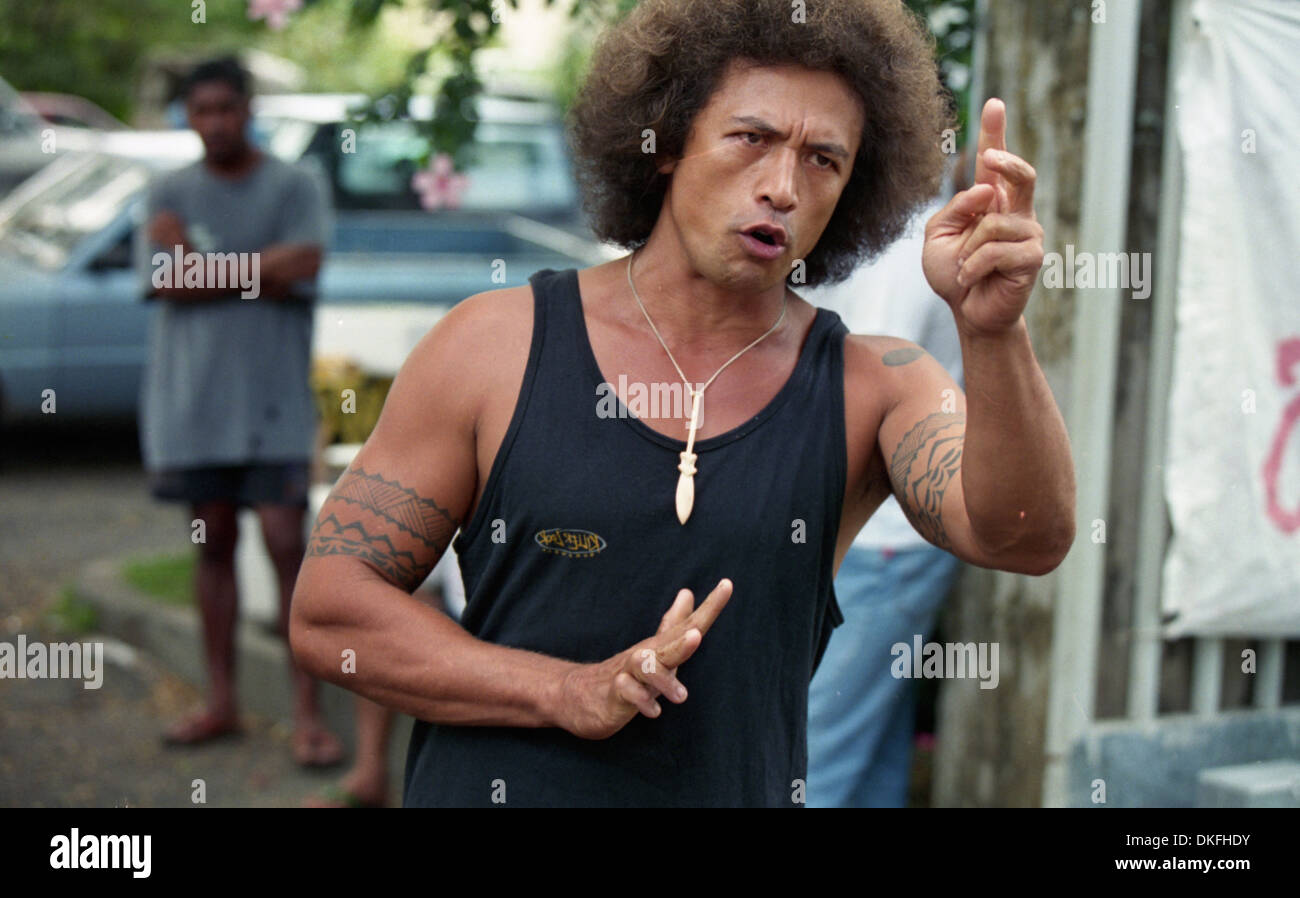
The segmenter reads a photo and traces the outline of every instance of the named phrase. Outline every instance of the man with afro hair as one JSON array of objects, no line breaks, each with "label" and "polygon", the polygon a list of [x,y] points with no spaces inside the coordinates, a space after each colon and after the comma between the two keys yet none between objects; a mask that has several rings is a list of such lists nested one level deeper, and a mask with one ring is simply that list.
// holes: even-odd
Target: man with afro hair
[{"label": "man with afro hair", "polygon": [[[462,301],[417,345],[397,378],[375,431],[323,506],[296,589],[291,635],[297,657],[308,670],[417,718],[406,765],[407,806],[800,806],[804,803],[808,683],[840,617],[831,581],[855,534],[890,492],[925,538],[971,564],[1036,575],[1055,569],[1074,539],[1074,478],[1065,426],[1033,353],[1022,313],[1042,260],[1042,231],[1033,214],[1034,169],[1004,148],[1005,107],[992,99],[983,110],[975,181],[928,221],[922,264],[932,289],[950,305],[961,340],[969,400],[941,365],[908,340],[848,333],[836,314],[803,301],[791,287],[838,281],[891,242],[940,185],[950,113],[924,26],[897,0],[646,0],[602,36],[570,119],[571,139],[594,232],[631,252],[594,268],[536,272],[526,287],[490,290]],[[468,601],[460,623],[409,597],[454,537]],[[355,672],[340,673],[340,656],[355,651]]]}]

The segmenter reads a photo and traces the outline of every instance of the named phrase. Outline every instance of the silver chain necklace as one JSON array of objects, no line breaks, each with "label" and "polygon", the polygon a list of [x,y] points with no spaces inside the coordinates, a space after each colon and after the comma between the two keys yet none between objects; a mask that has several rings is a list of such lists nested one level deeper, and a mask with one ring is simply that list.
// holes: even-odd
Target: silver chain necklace
[{"label": "silver chain necklace", "polygon": [[695,464],[697,456],[693,451],[704,392],[725,368],[776,330],[783,321],[788,304],[788,293],[784,295],[781,312],[776,321],[766,332],[737,353],[717,370],[698,390],[694,389],[669,349],[650,317],[636,290],[632,276],[632,262],[636,252],[629,255],[627,270],[628,282],[637,303],[652,331],[677,371],[686,389],[690,392],[692,399],[690,424],[686,449],[681,453],[678,468],[680,473],[676,493],[676,511],[680,523],[684,525],[693,509]]}]

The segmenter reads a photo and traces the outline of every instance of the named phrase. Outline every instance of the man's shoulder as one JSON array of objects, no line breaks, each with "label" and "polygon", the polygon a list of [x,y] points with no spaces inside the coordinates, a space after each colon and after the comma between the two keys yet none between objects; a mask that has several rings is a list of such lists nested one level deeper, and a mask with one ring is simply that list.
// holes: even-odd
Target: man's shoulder
[{"label": "man's shoulder", "polygon": [[476,332],[511,331],[526,323],[530,324],[533,312],[533,291],[530,284],[494,289],[471,295],[454,306],[445,316],[444,321],[451,319],[457,328]]},{"label": "man's shoulder", "polygon": [[484,412],[496,410],[508,396],[516,395],[530,354],[533,312],[531,289],[527,285],[491,290],[469,296],[449,309],[409,353],[390,394],[395,408],[422,421],[448,420],[479,421]]},{"label": "man's shoulder", "polygon": [[908,362],[918,362],[928,353],[913,341],[894,336],[866,334],[847,334],[844,339],[844,362],[845,378],[852,394],[875,397],[882,401],[885,408],[889,408],[907,391],[912,380],[910,373],[918,368]]},{"label": "man's shoulder", "polygon": [[468,297],[450,308],[414,349],[408,361],[413,366],[451,367],[474,377],[490,377],[502,368],[511,367],[512,357],[522,352],[525,359],[531,342],[533,311],[532,291],[530,285],[487,290]]},{"label": "man's shoulder", "polygon": [[914,375],[922,371],[932,373],[934,369],[945,370],[943,364],[922,346],[915,341],[899,337],[884,335],[850,334],[845,337],[845,364],[851,375],[873,378],[901,378],[902,384],[914,379]]},{"label": "man's shoulder", "polygon": [[913,341],[903,338],[888,335],[858,334],[849,333],[844,337],[846,364],[851,364],[868,369],[897,367],[897,360],[905,356],[915,356],[916,352],[924,353],[923,349]]}]

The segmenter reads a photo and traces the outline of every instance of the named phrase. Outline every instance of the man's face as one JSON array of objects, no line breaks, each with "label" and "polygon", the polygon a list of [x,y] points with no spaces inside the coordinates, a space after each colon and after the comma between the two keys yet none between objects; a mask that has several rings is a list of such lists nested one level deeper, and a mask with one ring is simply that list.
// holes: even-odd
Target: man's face
[{"label": "man's face", "polygon": [[219,162],[238,157],[245,148],[245,129],[250,116],[248,100],[223,81],[205,81],[194,86],[186,101],[186,110],[189,124],[199,135],[204,145],[207,158]]},{"label": "man's face", "polygon": [[[660,169],[673,172],[668,194],[671,219],[692,268],[715,284],[733,290],[755,291],[768,288],[788,277],[795,262],[812,251],[828,223],[851,172],[864,121],[862,104],[843,79],[834,73],[797,67],[754,67],[733,63],[706,105],[695,118],[682,157]],[[751,236],[756,227],[769,225],[767,236]]]}]

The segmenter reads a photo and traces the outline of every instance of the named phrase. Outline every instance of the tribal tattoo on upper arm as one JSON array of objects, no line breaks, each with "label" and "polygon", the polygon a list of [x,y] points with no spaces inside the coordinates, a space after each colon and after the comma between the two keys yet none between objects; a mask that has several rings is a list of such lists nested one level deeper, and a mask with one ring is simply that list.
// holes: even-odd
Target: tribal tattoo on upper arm
[{"label": "tribal tattoo on upper arm", "polygon": [[930,415],[920,421],[900,439],[889,466],[890,477],[901,508],[909,521],[923,537],[940,548],[951,550],[951,544],[942,520],[942,505],[945,492],[960,468],[964,445],[965,415],[957,413],[938,412]]},{"label": "tribal tattoo on upper arm", "polygon": [[357,468],[345,472],[326,501],[306,550],[307,556],[346,555],[360,558],[388,581],[410,592],[421,586],[461,524],[445,508],[398,483]]}]

